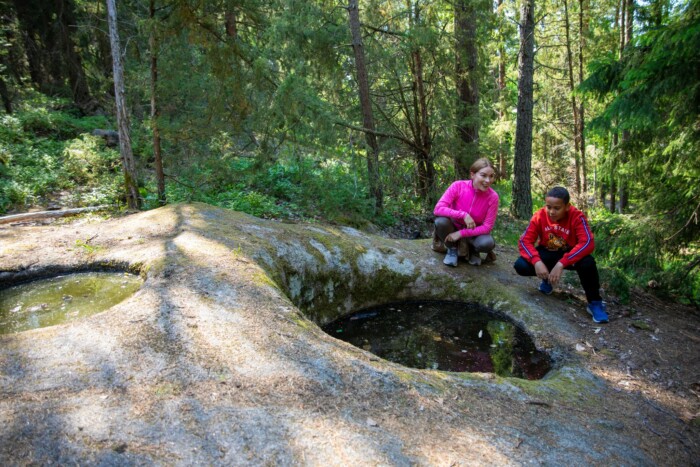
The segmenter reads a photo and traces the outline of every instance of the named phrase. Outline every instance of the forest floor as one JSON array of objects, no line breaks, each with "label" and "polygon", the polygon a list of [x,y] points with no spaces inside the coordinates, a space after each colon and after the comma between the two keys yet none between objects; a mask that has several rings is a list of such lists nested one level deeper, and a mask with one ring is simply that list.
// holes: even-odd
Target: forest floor
[{"label": "forest floor", "polygon": [[[570,321],[584,327],[593,328],[597,333],[584,342],[585,350],[591,353],[591,362],[597,373],[618,386],[620,390],[634,389],[669,407],[677,407],[680,418],[685,422],[700,426],[700,309],[680,304],[656,296],[653,290],[633,289],[628,303],[623,303],[616,297],[607,295],[605,299],[611,321],[606,324],[581,324],[579,309],[585,306],[585,296],[574,273],[566,270],[563,282],[548,299],[559,301],[565,304],[570,312]],[[387,237],[405,239],[432,238],[432,216],[410,218],[395,226],[377,232]],[[514,262],[518,255],[516,246],[499,247],[503,261]],[[538,300],[545,298],[534,291],[539,281],[533,278],[533,299]],[[605,328],[604,336],[599,334]]]},{"label": "forest floor", "polygon": [[[0,460],[7,464],[86,463],[238,464],[317,465],[517,465],[530,462],[546,464],[700,465],[700,313],[695,309],[664,301],[636,289],[627,305],[607,296],[610,324],[594,324],[585,312],[582,294],[575,285],[565,285],[546,298],[536,290],[537,280],[516,276],[510,267],[518,252],[513,246],[497,246],[498,260],[475,271],[517,292],[534,305],[535,324],[552,322],[551,329],[539,333],[540,342],[557,341],[569,351],[575,381],[579,371],[594,376],[596,383],[572,394],[555,382],[543,383],[541,389],[482,376],[464,379],[446,373],[411,371],[370,357],[288,317],[289,303],[285,297],[264,298],[257,266],[247,257],[231,260],[229,238],[240,238],[241,232],[274,232],[274,223],[254,221],[247,227],[221,210],[198,206],[193,214],[172,216],[172,208],[107,221],[84,218],[0,226],[0,272],[42,264],[68,264],[94,256],[137,263],[176,253],[179,259],[165,261],[133,303],[72,324],[0,337],[0,446]],[[395,247],[429,269],[441,266],[441,256],[429,251],[421,221],[381,233],[391,238],[413,238],[417,228],[424,239]],[[439,271],[469,282],[476,269],[462,263],[459,268]],[[90,252],[75,245],[90,243]]]}]

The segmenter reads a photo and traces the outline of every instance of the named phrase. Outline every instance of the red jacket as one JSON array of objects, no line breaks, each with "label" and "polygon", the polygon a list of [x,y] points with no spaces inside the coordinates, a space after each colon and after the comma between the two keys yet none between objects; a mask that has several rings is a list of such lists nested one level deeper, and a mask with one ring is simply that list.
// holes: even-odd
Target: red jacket
[{"label": "red jacket", "polygon": [[533,216],[527,228],[519,240],[519,250],[521,255],[533,265],[541,260],[538,252],[535,247],[536,243],[554,251],[558,250],[566,252],[560,260],[564,267],[571,266],[582,258],[591,254],[594,249],[594,237],[584,213],[571,205],[563,220],[557,223],[550,221],[545,208],[541,208]]}]

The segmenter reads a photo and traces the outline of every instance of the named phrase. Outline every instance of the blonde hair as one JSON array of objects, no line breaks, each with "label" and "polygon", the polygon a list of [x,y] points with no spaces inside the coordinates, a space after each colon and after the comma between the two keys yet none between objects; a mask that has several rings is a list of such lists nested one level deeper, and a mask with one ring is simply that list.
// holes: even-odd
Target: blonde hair
[{"label": "blonde hair", "polygon": [[496,172],[497,172],[496,168],[494,166],[490,161],[489,159],[485,158],[479,158],[471,165],[470,170],[470,174],[474,174],[478,172],[482,169],[486,167],[490,167],[491,168]]}]

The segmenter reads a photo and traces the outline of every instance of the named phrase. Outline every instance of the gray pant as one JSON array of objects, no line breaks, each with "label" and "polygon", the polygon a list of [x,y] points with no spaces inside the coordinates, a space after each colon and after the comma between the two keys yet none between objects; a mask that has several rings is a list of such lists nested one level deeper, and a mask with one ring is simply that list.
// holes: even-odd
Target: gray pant
[{"label": "gray pant", "polygon": [[[470,248],[470,253],[487,253],[492,251],[495,246],[495,242],[493,238],[490,234],[485,234],[472,237],[466,237],[468,243]],[[450,218],[444,217],[437,217],[434,222],[437,236],[442,240],[446,247],[453,248],[457,246],[457,242],[450,242],[444,240],[449,234],[458,230],[455,226]]]}]

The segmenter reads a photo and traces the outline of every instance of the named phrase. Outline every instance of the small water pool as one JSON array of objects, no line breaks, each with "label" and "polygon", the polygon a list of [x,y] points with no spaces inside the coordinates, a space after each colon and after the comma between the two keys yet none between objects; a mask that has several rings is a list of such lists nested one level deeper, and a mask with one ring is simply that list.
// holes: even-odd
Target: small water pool
[{"label": "small water pool", "polygon": [[141,286],[143,282],[139,275],[123,272],[86,272],[60,275],[13,286],[0,291],[0,335],[55,325],[101,312],[115,305],[135,293]]},{"label": "small water pool", "polygon": [[498,314],[479,304],[447,301],[416,301],[389,304],[362,310],[342,317],[324,326],[323,330],[330,335],[364,349],[384,359],[414,368],[461,372],[490,372],[503,376],[530,379],[540,379],[551,369],[551,360],[545,352],[538,351],[527,333],[504,316]]}]

